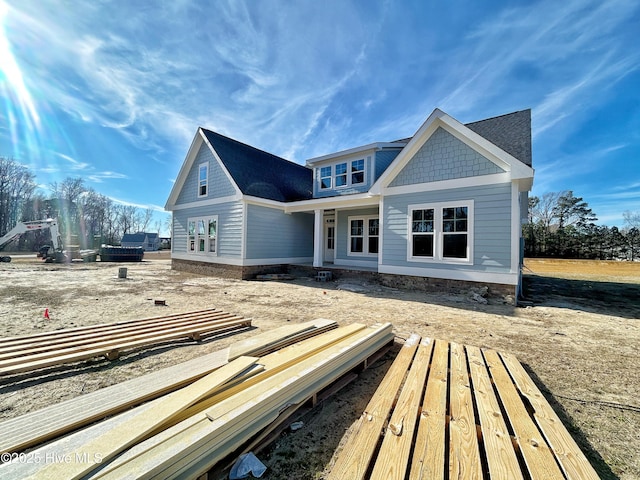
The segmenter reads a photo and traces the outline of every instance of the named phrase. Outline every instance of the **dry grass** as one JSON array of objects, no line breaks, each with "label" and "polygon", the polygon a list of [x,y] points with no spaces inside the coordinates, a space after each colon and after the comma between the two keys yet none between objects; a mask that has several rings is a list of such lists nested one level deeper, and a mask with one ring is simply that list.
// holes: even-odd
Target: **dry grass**
[{"label": "dry grass", "polygon": [[[214,307],[253,319],[254,326],[263,331],[289,322],[301,322],[321,317],[338,320],[341,324],[392,321],[398,340],[412,333],[514,353],[527,368],[603,478],[640,479],[640,361],[637,354],[640,343],[640,264],[546,260],[527,260],[526,287],[533,306],[517,309],[494,298],[485,306],[471,300],[466,292],[424,292],[389,289],[354,278],[324,284],[303,277],[289,282],[246,282],[199,276],[172,271],[165,254],[147,256],[141,264],[128,264],[128,279],[117,279],[118,264],[43,265],[30,257],[0,266],[0,335],[8,336],[74,326],[184,312]],[[251,336],[255,331],[215,341],[176,343],[128,354],[113,362],[98,360],[26,375],[0,379],[0,418],[8,418],[219,349],[239,339]],[[280,437],[270,450],[259,455],[269,468],[265,479],[317,479],[363,409],[393,359],[392,352],[339,393],[302,418],[306,427]],[[338,289],[344,281],[365,286],[362,294]],[[154,299],[166,299],[167,307],[154,307]],[[51,320],[42,319],[44,308],[50,308]]]}]

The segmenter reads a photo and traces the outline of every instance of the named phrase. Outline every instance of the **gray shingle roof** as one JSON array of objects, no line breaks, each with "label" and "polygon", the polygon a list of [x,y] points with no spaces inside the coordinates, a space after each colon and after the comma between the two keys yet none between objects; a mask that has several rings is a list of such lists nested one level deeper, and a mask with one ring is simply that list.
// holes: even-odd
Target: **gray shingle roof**
[{"label": "gray shingle roof", "polygon": [[286,202],[311,199],[313,191],[313,170],[229,138],[209,130],[202,128],[204,134],[238,187],[244,194],[277,201]]},{"label": "gray shingle roof", "polygon": [[527,109],[479,121],[466,124],[465,126],[527,165],[532,166],[531,114],[531,110]]}]

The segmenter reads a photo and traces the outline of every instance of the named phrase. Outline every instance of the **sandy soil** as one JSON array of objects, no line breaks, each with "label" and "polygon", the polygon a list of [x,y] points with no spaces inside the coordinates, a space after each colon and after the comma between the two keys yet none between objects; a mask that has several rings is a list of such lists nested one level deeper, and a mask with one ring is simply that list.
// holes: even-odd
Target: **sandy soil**
[{"label": "sandy soil", "polygon": [[[213,307],[251,318],[256,329],[265,330],[290,322],[301,322],[321,317],[334,319],[341,323],[392,321],[398,341],[413,333],[514,353],[524,364],[603,478],[640,479],[640,361],[637,354],[640,337],[640,264],[605,262],[577,263],[540,260],[527,262],[526,286],[531,306],[517,308],[504,303],[501,298],[490,298],[487,306],[472,300],[468,292],[430,293],[392,289],[350,278],[320,284],[307,277],[284,282],[234,281],[171,271],[167,254],[147,254],[143,262],[135,264],[104,263],[60,265],[42,264],[29,255],[0,266],[0,336],[13,336],[77,326],[185,312]],[[0,419],[5,419],[216,350],[259,330],[202,342],[184,341],[129,353],[112,362],[102,359],[0,379]],[[351,384],[302,418],[306,426],[294,433],[286,433],[259,456],[269,468],[263,479],[317,479],[329,463],[335,450],[363,409],[393,359],[393,350]],[[361,286],[361,292],[342,290],[345,284]],[[118,268],[128,268],[127,279],[118,278]],[[165,299],[167,306],[156,306],[153,300]],[[44,309],[49,308],[50,320],[43,319]]]}]

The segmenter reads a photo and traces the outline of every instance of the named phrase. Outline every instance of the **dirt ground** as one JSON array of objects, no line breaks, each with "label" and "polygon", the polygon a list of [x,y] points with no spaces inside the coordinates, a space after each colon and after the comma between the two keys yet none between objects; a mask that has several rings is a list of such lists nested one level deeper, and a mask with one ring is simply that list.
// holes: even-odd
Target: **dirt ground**
[{"label": "dirt ground", "polygon": [[[285,324],[321,318],[336,319],[340,324],[392,322],[398,342],[412,333],[511,352],[523,363],[603,479],[640,479],[640,359],[640,263],[528,260],[525,278],[528,306],[514,307],[490,296],[487,306],[474,301],[468,292],[423,292],[391,289],[350,277],[322,284],[307,278],[276,282],[240,281],[206,277],[173,271],[166,254],[146,254],[144,262],[132,264],[105,263],[60,265],[42,264],[33,257],[14,257],[14,262],[0,264],[0,336],[14,336],[71,327],[178,313],[213,307],[253,319],[255,330],[213,341],[185,341],[133,352],[113,362],[102,359],[0,379],[0,421],[207,353],[249,336]],[[257,455],[268,467],[264,479],[318,479],[351,426],[358,418],[393,359],[393,349],[355,381],[302,417],[303,429],[283,434],[271,447]],[[118,268],[128,268],[127,279],[118,278]],[[358,286],[358,292],[344,290],[345,284]],[[157,299],[166,300],[166,306],[155,306]],[[50,320],[43,318],[44,309],[49,308]]]}]

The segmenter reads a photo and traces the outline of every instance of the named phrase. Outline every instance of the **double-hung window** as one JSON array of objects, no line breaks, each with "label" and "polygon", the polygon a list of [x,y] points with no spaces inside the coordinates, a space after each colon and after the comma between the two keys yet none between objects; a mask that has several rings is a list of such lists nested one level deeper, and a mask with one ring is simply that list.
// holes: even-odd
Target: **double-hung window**
[{"label": "double-hung window", "polygon": [[357,184],[364,183],[364,159],[357,160],[351,161],[351,185]]},{"label": "double-hung window", "polygon": [[189,218],[187,232],[187,252],[191,254],[217,254],[217,230],[218,216],[211,216],[202,218]]},{"label": "double-hung window", "polygon": [[320,189],[328,189],[332,188],[332,166],[320,167]]},{"label": "double-hung window", "polygon": [[335,186],[338,187],[347,186],[347,163],[340,163],[335,166]]},{"label": "double-hung window", "polygon": [[422,261],[448,263],[473,263],[473,200],[463,202],[458,202],[417,205],[410,205],[408,209],[408,230],[407,261]]},{"label": "double-hung window", "polygon": [[353,256],[377,256],[379,247],[379,218],[376,216],[367,216],[357,217],[348,217],[349,232],[348,241],[348,255]]},{"label": "double-hung window", "polygon": [[198,197],[202,197],[207,196],[208,190],[208,163],[203,163],[199,165],[198,174]]}]

